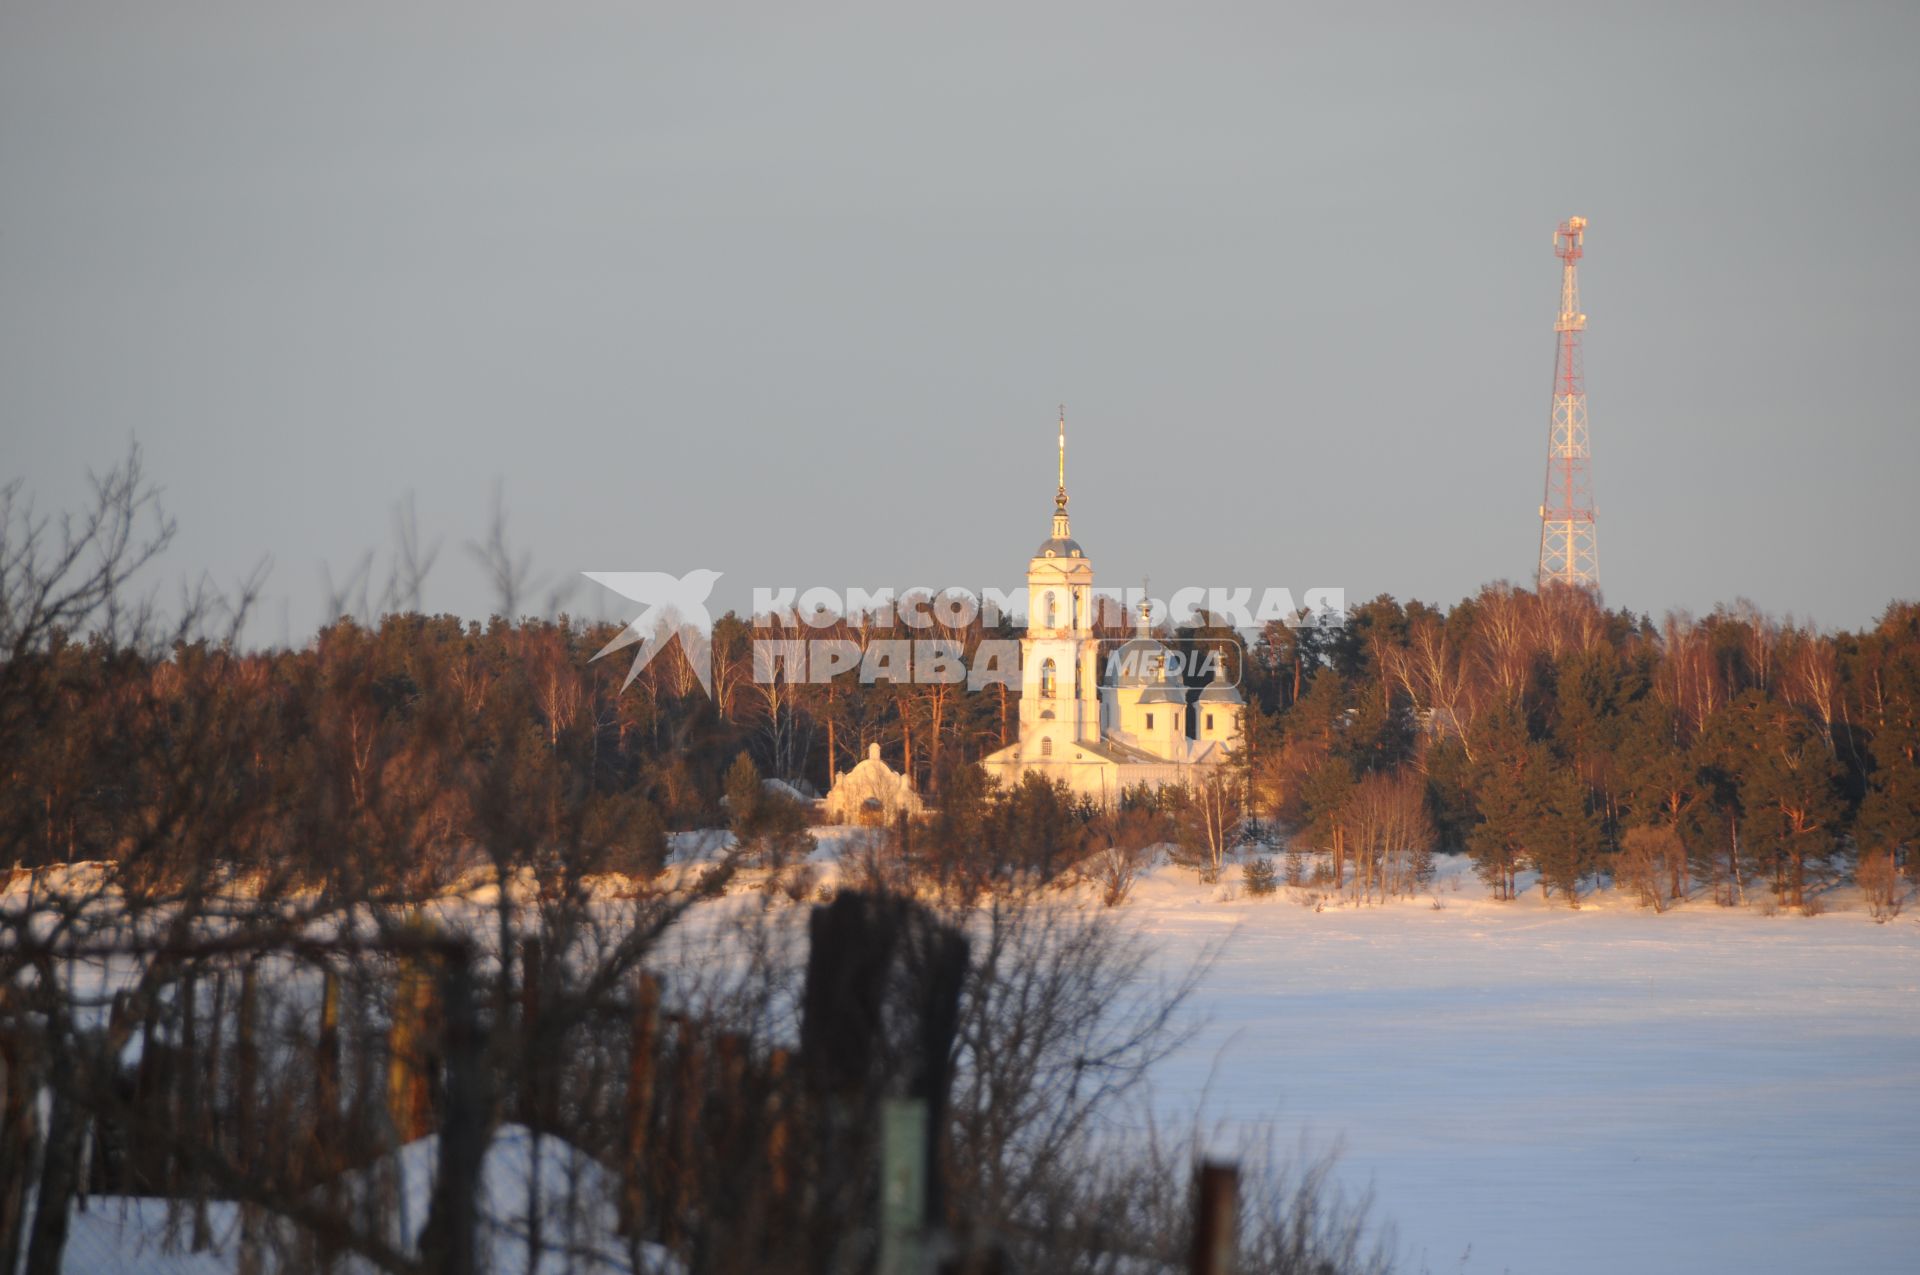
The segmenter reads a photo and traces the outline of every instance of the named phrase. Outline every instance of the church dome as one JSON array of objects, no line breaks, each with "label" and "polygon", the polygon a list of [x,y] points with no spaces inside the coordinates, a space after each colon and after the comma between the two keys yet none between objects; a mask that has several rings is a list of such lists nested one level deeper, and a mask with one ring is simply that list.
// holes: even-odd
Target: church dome
[{"label": "church dome", "polygon": [[1170,650],[1165,644],[1150,636],[1141,635],[1131,638],[1114,649],[1108,658],[1108,667],[1121,670],[1112,683],[1117,688],[1139,688],[1163,683],[1166,658]]},{"label": "church dome", "polygon": [[1037,558],[1080,558],[1085,556],[1082,548],[1076,540],[1068,537],[1055,536],[1043,541],[1033,556]]}]

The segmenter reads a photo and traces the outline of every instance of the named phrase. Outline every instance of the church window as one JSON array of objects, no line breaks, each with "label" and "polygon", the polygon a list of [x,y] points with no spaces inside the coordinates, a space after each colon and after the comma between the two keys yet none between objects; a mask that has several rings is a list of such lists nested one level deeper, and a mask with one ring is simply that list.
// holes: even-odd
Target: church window
[{"label": "church window", "polygon": [[1214,715],[1210,712],[1205,715],[1205,727],[1209,732],[1214,729]]},{"label": "church window", "polygon": [[1150,712],[1146,714],[1145,721],[1146,729],[1150,731],[1154,728],[1154,714]]},{"label": "church window", "polygon": [[1050,658],[1043,662],[1040,673],[1040,693],[1042,697],[1053,698],[1056,694],[1057,668],[1055,661]]},{"label": "church window", "polygon": [[1044,619],[1045,627],[1051,628],[1056,626],[1057,613],[1056,608],[1056,595],[1050,591],[1045,594]]},{"label": "church window", "polygon": [[1048,737],[1041,740],[1041,755],[1045,757],[1051,757],[1053,750],[1053,743],[1052,738]]}]

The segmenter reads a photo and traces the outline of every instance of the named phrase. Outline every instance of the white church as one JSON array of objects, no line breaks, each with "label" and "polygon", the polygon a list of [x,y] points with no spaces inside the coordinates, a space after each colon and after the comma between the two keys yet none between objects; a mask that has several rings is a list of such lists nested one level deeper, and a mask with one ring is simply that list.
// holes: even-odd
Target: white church
[{"label": "white church", "polygon": [[1070,532],[1065,474],[1065,421],[1062,413],[1059,441],[1059,480],[1050,536],[1035,551],[1028,568],[1028,628],[1022,643],[1022,688],[1018,742],[991,753],[981,764],[1008,789],[1030,771],[1066,782],[1076,791],[1106,804],[1131,787],[1197,783],[1210,770],[1225,764],[1239,744],[1244,703],[1238,690],[1216,679],[1193,696],[1179,673],[1169,669],[1168,648],[1151,635],[1144,601],[1137,633],[1119,647],[1119,668],[1141,670],[1100,683],[1101,639],[1094,630],[1093,563]]}]

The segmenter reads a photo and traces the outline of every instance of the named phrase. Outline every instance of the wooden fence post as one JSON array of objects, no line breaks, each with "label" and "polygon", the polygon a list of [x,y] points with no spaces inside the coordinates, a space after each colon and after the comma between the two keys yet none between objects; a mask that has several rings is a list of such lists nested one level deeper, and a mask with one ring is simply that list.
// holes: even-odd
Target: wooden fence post
[{"label": "wooden fence post", "polygon": [[420,956],[403,956],[394,993],[388,1047],[388,1115],[397,1143],[403,1146],[433,1132],[433,1050],[429,1049],[434,992],[433,983]]},{"label": "wooden fence post", "polygon": [[647,1155],[650,1148],[658,1032],[659,982],[653,974],[641,972],[635,987],[625,1114],[623,1221],[628,1235],[643,1239],[648,1197]]},{"label": "wooden fence post", "polygon": [[770,1111],[766,1150],[770,1189],[776,1205],[786,1201],[791,1185],[792,1122],[794,1101],[790,1076],[790,1054],[786,1049],[776,1048],[770,1052],[767,1067]]},{"label": "wooden fence post", "polygon": [[1197,1169],[1196,1209],[1191,1266],[1191,1275],[1231,1275],[1236,1265],[1237,1245],[1237,1166],[1204,1161]]},{"label": "wooden fence post", "polygon": [[[898,896],[844,892],[828,906],[815,908],[809,920],[810,953],[802,1001],[801,1064],[810,1093],[819,1100],[813,1114],[810,1246],[816,1266],[891,1270],[915,1270],[927,1226],[944,1223],[938,1141],[950,1085],[950,1054],[969,955],[965,936],[918,905]],[[878,1226],[878,1246],[848,1230],[846,1220],[855,1216],[871,1217]]]},{"label": "wooden fence post", "polygon": [[489,1138],[489,1102],[484,1033],[475,1005],[470,951],[464,944],[448,943],[442,951],[440,1003],[442,1007],[446,1061],[445,1100],[441,1119],[439,1173],[420,1247],[427,1268],[448,1275],[475,1275],[479,1191],[482,1158]]},{"label": "wooden fence post", "polygon": [[541,1040],[541,987],[543,976],[543,953],[540,939],[528,936],[521,943],[520,1023],[523,1065],[522,1069],[523,1087],[519,1097],[520,1121],[533,1130],[550,1130],[553,1122],[547,1118],[551,1097],[546,1079],[548,1070],[545,1064],[547,1050],[558,1048],[559,1043]]},{"label": "wooden fence post", "polygon": [[232,1098],[235,1153],[234,1162],[241,1172],[250,1174],[255,1160],[257,1131],[254,1105],[259,1058],[257,1042],[257,988],[255,963],[250,959],[241,971],[236,1018],[234,1071],[235,1077]]},{"label": "wooden fence post", "polygon": [[[25,1208],[32,1165],[38,1153],[39,1134],[34,1098],[37,1087],[30,1073],[28,1038],[24,1032],[0,1032],[0,1271],[16,1271],[28,1220]],[[12,988],[0,983],[0,1018],[14,1013]]]},{"label": "wooden fence post", "polygon": [[677,1016],[679,1055],[673,1102],[674,1120],[673,1162],[663,1236],[671,1248],[685,1238],[685,1225],[693,1210],[696,1189],[711,1186],[699,1156],[707,1095],[705,1050],[702,1035],[706,1026],[689,1014]]},{"label": "wooden fence post", "polygon": [[340,987],[337,975],[329,968],[324,971],[319,1029],[315,1043],[315,1105],[310,1139],[314,1154],[308,1170],[316,1181],[332,1178],[339,1169],[337,1131],[339,1111],[341,1051],[340,1044]]}]

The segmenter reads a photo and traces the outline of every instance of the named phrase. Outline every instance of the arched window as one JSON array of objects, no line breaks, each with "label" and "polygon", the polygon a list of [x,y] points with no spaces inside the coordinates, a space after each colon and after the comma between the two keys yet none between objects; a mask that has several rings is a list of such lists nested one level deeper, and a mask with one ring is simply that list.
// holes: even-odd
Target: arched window
[{"label": "arched window", "polygon": [[1056,696],[1057,690],[1057,668],[1054,660],[1050,658],[1043,662],[1040,672],[1040,695],[1045,698],[1052,698]]},{"label": "arched window", "polygon": [[1082,618],[1081,614],[1082,604],[1082,590],[1075,589],[1072,594],[1072,627],[1078,631],[1082,626]]},{"label": "arched window", "polygon": [[1053,752],[1053,741],[1051,737],[1044,737],[1041,742],[1041,755],[1044,757],[1051,757]]},{"label": "arched window", "polygon": [[1048,628],[1057,627],[1057,617],[1056,594],[1050,590],[1044,596],[1044,626]]}]

